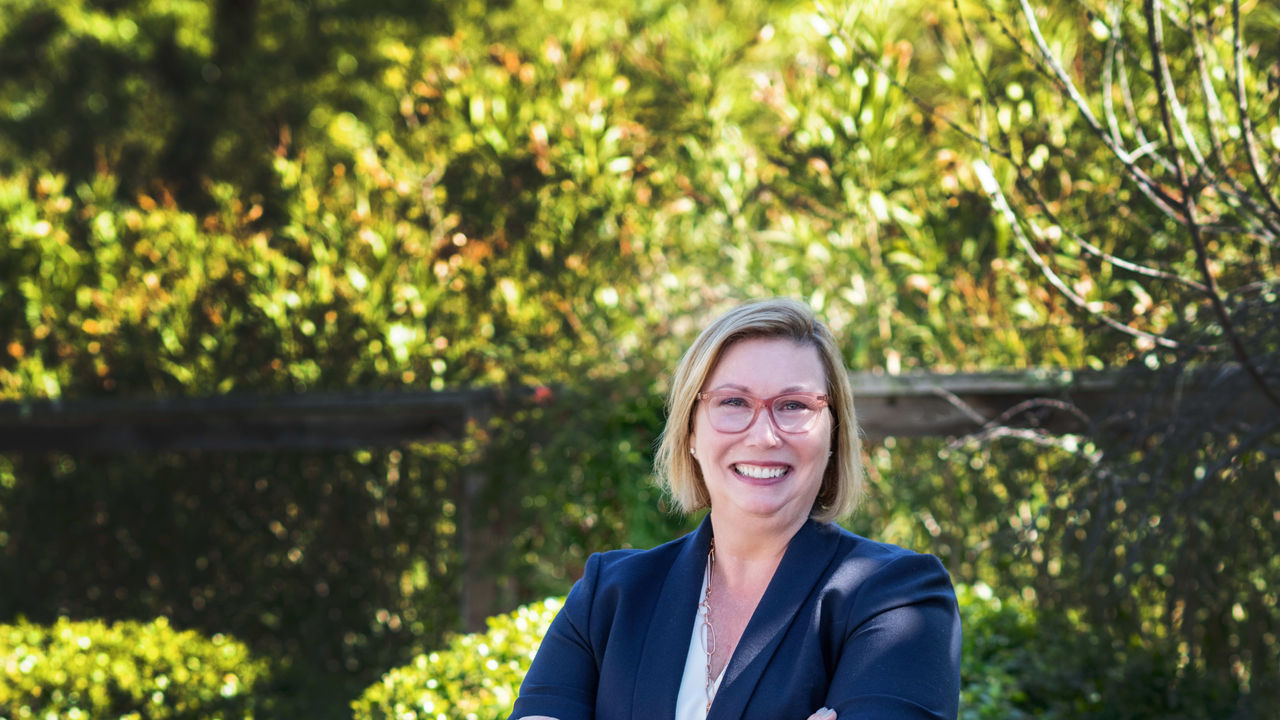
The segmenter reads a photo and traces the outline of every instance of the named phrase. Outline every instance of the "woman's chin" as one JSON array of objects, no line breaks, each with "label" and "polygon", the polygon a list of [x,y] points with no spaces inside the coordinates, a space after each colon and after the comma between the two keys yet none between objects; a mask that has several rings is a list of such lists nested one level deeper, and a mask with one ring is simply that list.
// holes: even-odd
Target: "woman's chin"
[{"label": "woman's chin", "polygon": [[728,503],[744,521],[750,521],[773,526],[793,524],[798,518],[807,517],[802,504],[789,497],[778,497],[772,494],[752,493],[753,497],[739,497]]}]

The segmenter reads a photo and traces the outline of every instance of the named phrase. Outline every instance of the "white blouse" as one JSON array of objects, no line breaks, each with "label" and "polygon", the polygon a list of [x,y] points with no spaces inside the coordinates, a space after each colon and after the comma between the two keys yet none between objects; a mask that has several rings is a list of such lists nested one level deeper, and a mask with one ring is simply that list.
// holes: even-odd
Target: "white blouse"
[{"label": "white blouse", "polygon": [[[708,658],[701,639],[703,628],[703,608],[700,604],[697,609],[676,705],[675,720],[705,720],[707,715],[708,699],[706,681]],[[724,667],[711,685],[710,694],[713,699],[724,676]],[[704,578],[698,597],[704,599],[707,589],[707,574],[704,570]]]}]

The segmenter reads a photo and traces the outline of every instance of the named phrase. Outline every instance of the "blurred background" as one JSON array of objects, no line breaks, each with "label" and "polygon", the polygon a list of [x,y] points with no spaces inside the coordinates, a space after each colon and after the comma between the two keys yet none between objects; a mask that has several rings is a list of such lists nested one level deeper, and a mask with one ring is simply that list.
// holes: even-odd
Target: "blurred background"
[{"label": "blurred background", "polygon": [[[959,586],[966,627],[964,718],[1274,718],[1280,695],[1280,306],[1276,243],[1280,233],[1280,6],[1269,2],[866,1],[540,0],[0,0],[0,717],[316,717],[504,717],[548,605],[509,616],[518,605],[565,594],[591,551],[662,543],[697,523],[671,514],[649,478],[670,370],[707,320],[745,299],[782,294],[807,300],[840,337],[850,371],[868,378],[918,377],[973,421],[968,431],[867,431],[868,499],[848,528],[941,557]],[[1062,378],[992,412],[941,388],[955,375]]]}]

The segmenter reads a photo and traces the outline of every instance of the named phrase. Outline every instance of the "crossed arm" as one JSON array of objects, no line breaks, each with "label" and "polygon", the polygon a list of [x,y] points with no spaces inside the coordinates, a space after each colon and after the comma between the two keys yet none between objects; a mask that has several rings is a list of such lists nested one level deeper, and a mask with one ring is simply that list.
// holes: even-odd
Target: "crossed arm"
[{"label": "crossed arm", "polygon": [[[809,716],[806,720],[837,720],[837,716],[835,712],[827,708],[822,708]],[[556,720],[558,719],[542,715],[535,716],[524,716],[515,720]]]}]

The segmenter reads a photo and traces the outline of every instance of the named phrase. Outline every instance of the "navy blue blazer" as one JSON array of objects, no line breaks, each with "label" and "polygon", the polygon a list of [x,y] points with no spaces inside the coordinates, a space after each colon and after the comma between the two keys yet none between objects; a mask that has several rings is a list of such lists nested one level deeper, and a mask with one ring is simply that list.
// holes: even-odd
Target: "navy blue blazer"
[{"label": "navy blue blazer", "polygon": [[[840,720],[917,719],[957,718],[958,710],[961,634],[957,603],[949,576],[937,558],[859,537],[835,525],[809,521],[796,533],[733,653],[707,720],[804,720],[823,705],[836,711]],[[542,714],[563,720],[665,720],[673,717],[694,620],[711,536],[711,525],[706,519],[695,532],[650,550],[619,550],[592,555],[546,635],[525,678],[511,718]]]}]

